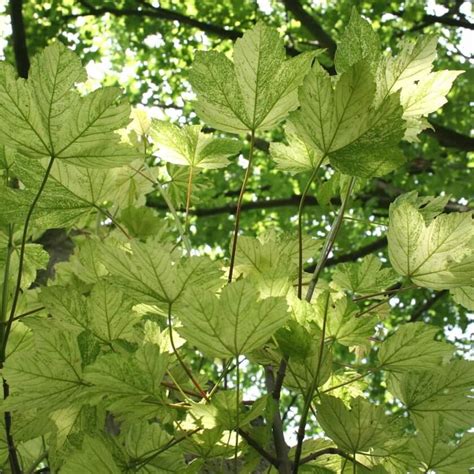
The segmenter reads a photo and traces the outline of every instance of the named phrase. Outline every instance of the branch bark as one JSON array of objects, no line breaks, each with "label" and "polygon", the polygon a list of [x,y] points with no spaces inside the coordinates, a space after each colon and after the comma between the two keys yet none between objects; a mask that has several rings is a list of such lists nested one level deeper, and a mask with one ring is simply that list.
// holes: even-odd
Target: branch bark
[{"label": "branch bark", "polygon": [[18,75],[23,78],[27,79],[30,65],[27,47],[25,30],[23,16],[22,12],[23,0],[10,0],[10,14],[12,29],[12,43],[14,54]]}]

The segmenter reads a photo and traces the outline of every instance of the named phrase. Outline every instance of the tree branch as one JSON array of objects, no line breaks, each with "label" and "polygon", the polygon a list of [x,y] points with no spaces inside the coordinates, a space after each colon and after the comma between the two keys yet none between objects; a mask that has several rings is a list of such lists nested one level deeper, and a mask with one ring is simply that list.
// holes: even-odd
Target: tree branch
[{"label": "tree branch", "polygon": [[26,41],[26,38],[22,10],[23,0],[10,0],[10,14],[12,29],[12,43],[14,54],[18,75],[23,78],[27,78],[30,65]]},{"label": "tree branch", "polygon": [[289,448],[285,440],[284,433],[279,404],[280,400],[280,393],[275,393],[275,379],[272,366],[265,366],[265,379],[267,391],[272,397],[274,404],[274,412],[272,422],[272,430],[276,454],[277,452],[277,457],[278,469],[280,473],[289,474],[291,471],[291,464],[289,458]]},{"label": "tree branch", "polygon": [[282,0],[284,5],[303,26],[318,42],[320,46],[327,49],[328,54],[332,57],[334,57],[336,50],[336,43],[328,33],[323,28],[316,19],[305,10],[298,0]]},{"label": "tree branch", "polygon": [[420,319],[423,315],[426,312],[430,309],[443,297],[448,294],[448,290],[441,290],[443,291],[436,292],[434,296],[429,299],[419,307],[415,309],[410,318],[409,322],[414,322]]},{"label": "tree branch", "polygon": [[424,133],[437,139],[441,145],[458,149],[464,151],[474,151],[474,138],[463,134],[430,120],[430,124],[434,127],[434,130],[427,129]]},{"label": "tree branch", "polygon": [[[242,31],[207,22],[202,21],[172,10],[160,7],[156,7],[145,2],[140,2],[145,8],[134,9],[128,8],[118,8],[108,5],[97,7],[85,0],[78,0],[78,3],[86,10],[84,13],[64,15],[64,19],[68,19],[86,16],[92,16],[99,17],[107,13],[118,17],[127,16],[136,16],[144,18],[151,18],[168,21],[176,21],[183,25],[196,28],[208,34],[235,41],[243,35]],[[295,56],[300,53],[296,49],[290,46],[286,46],[286,51],[288,55]]]}]

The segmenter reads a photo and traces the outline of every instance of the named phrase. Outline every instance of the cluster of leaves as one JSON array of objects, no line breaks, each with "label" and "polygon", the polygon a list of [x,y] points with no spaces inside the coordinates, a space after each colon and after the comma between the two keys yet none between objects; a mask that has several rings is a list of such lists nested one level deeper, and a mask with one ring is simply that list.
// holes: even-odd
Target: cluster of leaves
[{"label": "cluster of leaves", "polygon": [[[277,31],[260,23],[235,43],[233,59],[214,51],[197,54],[190,78],[197,96],[196,111],[204,122],[222,132],[250,135],[249,163],[240,198],[242,202],[257,134],[285,122],[287,143],[271,143],[270,151],[280,170],[309,175],[308,189],[323,167],[332,167],[344,202],[326,240],[268,232],[258,238],[238,236],[238,217],[229,267],[190,248],[187,212],[183,223],[162,180],[160,162],[186,167],[186,211],[190,209],[194,177],[204,170],[222,169],[243,148],[239,140],[204,133],[201,126],[177,126],[150,120],[143,111],[132,111],[115,88],[104,88],[82,95],[75,86],[86,78],[77,55],[55,42],[34,58],[28,80],[17,78],[11,65],[0,63],[0,132],[2,177],[0,209],[1,290],[1,368],[6,388],[1,407],[5,414],[3,462],[5,470],[33,472],[43,467],[66,473],[111,472],[224,472],[230,468],[247,473],[269,467],[271,472],[463,472],[473,464],[474,439],[466,430],[474,423],[470,388],[474,380],[473,364],[456,356],[454,345],[439,340],[436,326],[409,322],[388,335],[382,331],[389,293],[412,286],[451,291],[456,302],[474,310],[474,225],[470,213],[442,213],[447,199],[405,194],[391,204],[388,237],[391,268],[374,256],[321,273],[344,218],[345,207],[355,186],[363,187],[369,178],[386,174],[404,163],[399,141],[413,141],[427,125],[425,116],[441,107],[458,71],[432,71],[436,40],[430,37],[402,43],[397,56],[384,55],[370,24],[354,12],[336,52],[336,76],[330,76],[310,52],[288,59]],[[56,277],[45,286],[35,285],[36,272],[49,263],[44,249],[28,240],[46,228],[70,228],[76,247],[70,261],[56,265]],[[279,403],[282,387],[303,400],[295,447],[285,443]],[[250,365],[262,368],[265,387],[249,401],[242,396],[241,379]],[[365,391],[374,375],[382,376],[393,411],[369,401]],[[146,195],[157,187],[170,207],[170,221],[162,221],[145,205]],[[312,258],[318,261],[314,275],[302,274],[302,263]],[[307,421],[317,422],[318,436],[307,437]],[[346,367],[340,354],[353,353],[355,363]]]}]

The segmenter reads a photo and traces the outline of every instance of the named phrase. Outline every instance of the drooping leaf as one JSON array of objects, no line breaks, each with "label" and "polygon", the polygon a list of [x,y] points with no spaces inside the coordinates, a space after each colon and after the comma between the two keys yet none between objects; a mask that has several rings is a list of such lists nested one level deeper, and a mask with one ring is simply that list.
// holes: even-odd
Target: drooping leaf
[{"label": "drooping leaf", "polygon": [[256,349],[263,345],[279,327],[283,325],[288,316],[286,303],[284,298],[274,297],[259,300],[259,295],[251,283],[246,280],[242,280],[225,286],[219,298],[211,292],[189,289],[181,299],[177,308],[178,315],[183,324],[178,330],[181,335],[208,355],[216,357],[231,357],[246,353]]},{"label": "drooping leaf", "polygon": [[168,122],[157,121],[153,123],[151,134],[154,143],[158,148],[155,154],[161,159],[167,162],[179,165],[189,166],[193,168],[208,169],[213,169],[225,167],[229,164],[228,158],[237,154],[240,150],[242,145],[239,141],[231,139],[217,138],[208,133],[203,133],[200,126],[187,125],[181,128]]},{"label": "drooping leaf", "polygon": [[117,103],[121,90],[111,87],[99,89],[82,98],[73,88],[74,84],[86,80],[86,75],[77,56],[60,43],[54,42],[33,58],[28,80],[18,78],[13,67],[6,63],[0,63],[0,116],[3,125],[0,134],[0,143],[16,149],[22,155],[37,159],[53,157],[80,166],[105,168],[119,166],[138,157],[136,150],[119,142],[119,135],[113,132],[123,127],[129,122],[130,108],[125,102]]},{"label": "drooping leaf", "polygon": [[396,372],[400,372],[414,370],[421,370],[431,367],[437,367],[445,360],[450,358],[455,350],[454,346],[444,342],[439,342],[433,339],[439,329],[421,322],[416,322],[403,325],[391,336],[384,341],[381,346],[378,355],[380,366],[385,370]]},{"label": "drooping leaf", "polygon": [[342,288],[361,295],[381,292],[395,283],[398,278],[391,268],[382,268],[382,263],[378,257],[373,254],[363,258],[360,263],[351,263],[338,265],[334,273],[333,278],[334,282]]},{"label": "drooping leaf", "polygon": [[474,222],[470,213],[455,213],[438,215],[427,227],[421,213],[409,202],[405,200],[396,200],[390,207],[390,224],[388,234],[388,248],[390,260],[395,270],[401,275],[410,277],[416,285],[440,290],[472,285],[474,281]]},{"label": "drooping leaf", "polygon": [[284,119],[289,112],[298,106],[297,89],[307,72],[315,53],[305,53],[286,61],[283,43],[277,31],[259,22],[253,29],[245,33],[243,37],[236,41],[233,56],[233,62],[222,53],[215,51],[197,52],[190,76],[190,81],[199,98],[195,107],[198,114],[206,123],[220,130],[235,133],[270,129]]}]

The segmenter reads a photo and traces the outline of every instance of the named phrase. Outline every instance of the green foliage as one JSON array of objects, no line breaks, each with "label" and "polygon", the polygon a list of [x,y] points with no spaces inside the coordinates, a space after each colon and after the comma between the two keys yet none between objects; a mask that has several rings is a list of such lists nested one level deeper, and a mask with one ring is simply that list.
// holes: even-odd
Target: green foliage
[{"label": "green foliage", "polygon": [[[473,216],[446,195],[421,197],[414,191],[403,194],[391,203],[389,213],[367,221],[352,199],[373,184],[368,178],[386,174],[404,165],[408,151],[399,146],[402,139],[413,143],[427,125],[426,116],[443,105],[459,70],[432,71],[437,41],[430,35],[401,41],[398,55],[383,52],[379,37],[368,21],[353,10],[334,57],[335,75],[330,75],[324,52],[308,51],[288,59],[278,30],[259,22],[236,41],[231,62],[225,51],[197,51],[189,79],[197,97],[196,112],[208,125],[222,132],[250,134],[248,154],[241,142],[191,123],[179,126],[164,120],[152,121],[145,110],[131,110],[115,87],[90,90],[79,56],[57,41],[34,56],[28,79],[20,79],[6,61],[0,64],[1,171],[0,228],[0,364],[5,383],[2,472],[34,472],[38,469],[68,473],[241,472],[421,472],[454,473],[466,471],[474,464],[472,435],[467,432],[474,422],[472,393],[474,367],[440,331],[436,312],[428,325],[414,312],[409,323],[400,324],[405,294],[422,303],[423,289],[451,291],[453,301],[472,310],[474,279]],[[285,233],[270,209],[265,222],[239,227],[242,199],[250,194],[257,200],[260,190],[245,188],[248,179],[273,179],[283,187],[299,193],[301,182],[280,172],[311,175],[303,196],[311,196],[316,179],[321,206],[308,222],[303,222],[304,198],[299,202],[298,233],[288,224]],[[200,228],[190,205],[192,193],[210,203],[219,187],[235,195],[236,165],[228,160],[244,150],[249,163],[240,194],[230,263],[225,257],[228,239],[219,228],[214,239],[199,245]],[[341,258],[339,246],[360,240],[371,224],[387,237],[389,263],[384,254],[356,252],[354,259]],[[41,272],[51,266],[43,233],[52,226],[65,228],[74,249],[56,265],[54,278]],[[263,148],[256,133],[273,140],[269,148],[276,169],[256,155],[256,174],[251,176],[254,149]],[[289,446],[294,423],[287,414],[299,421],[295,444]],[[343,199],[338,218],[329,213]],[[279,125],[287,118],[284,143]]]}]

